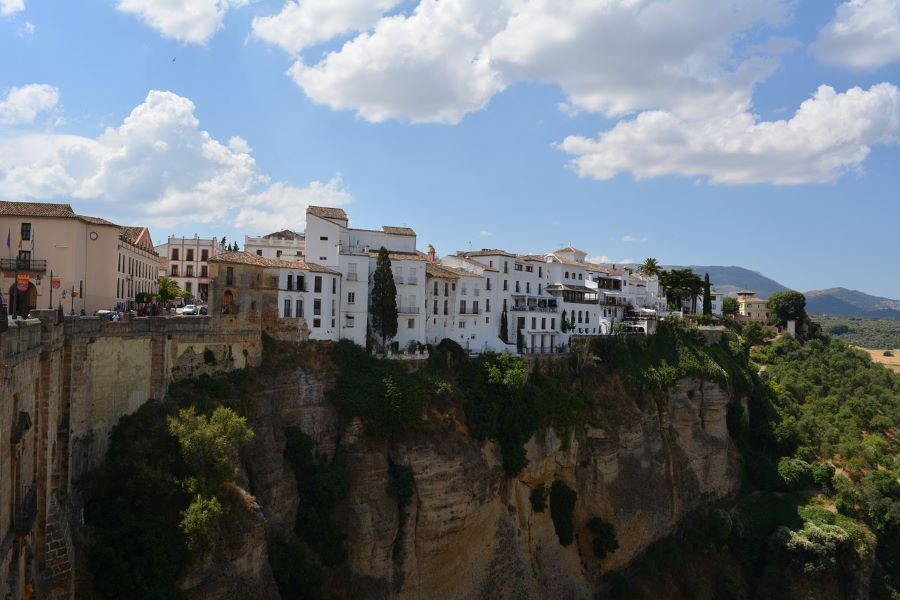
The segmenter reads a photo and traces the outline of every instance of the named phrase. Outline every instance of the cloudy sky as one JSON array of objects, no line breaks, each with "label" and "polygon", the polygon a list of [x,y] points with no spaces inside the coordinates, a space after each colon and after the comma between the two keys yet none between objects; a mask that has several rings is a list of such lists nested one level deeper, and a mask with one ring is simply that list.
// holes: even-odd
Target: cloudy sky
[{"label": "cloudy sky", "polygon": [[148,224],[158,242],[170,234],[239,238],[286,228],[302,229],[307,204],[343,206],[356,226],[409,225],[418,231],[420,247],[432,242],[440,254],[485,246],[529,253],[573,244],[600,260],[619,262],[655,257],[665,264],[745,265],[802,291],[839,285],[900,299],[900,0],[233,0],[0,0],[0,198],[71,202],[76,210],[127,224]]}]

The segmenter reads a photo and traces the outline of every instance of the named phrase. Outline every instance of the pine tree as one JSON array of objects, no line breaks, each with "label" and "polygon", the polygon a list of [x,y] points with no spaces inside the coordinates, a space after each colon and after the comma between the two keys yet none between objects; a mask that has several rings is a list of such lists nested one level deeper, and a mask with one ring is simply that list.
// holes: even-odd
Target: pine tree
[{"label": "pine tree", "polygon": [[503,343],[508,343],[508,322],[507,311],[505,310],[501,312],[500,333],[500,338],[505,342]]},{"label": "pine tree", "polygon": [[712,316],[712,309],[711,290],[710,281],[708,273],[706,273],[704,278],[703,291],[703,315],[708,316]]},{"label": "pine tree", "polygon": [[382,246],[379,252],[373,277],[372,306],[372,330],[381,337],[382,349],[385,349],[386,339],[396,336],[398,328],[398,310],[396,300],[397,292],[388,251]]}]

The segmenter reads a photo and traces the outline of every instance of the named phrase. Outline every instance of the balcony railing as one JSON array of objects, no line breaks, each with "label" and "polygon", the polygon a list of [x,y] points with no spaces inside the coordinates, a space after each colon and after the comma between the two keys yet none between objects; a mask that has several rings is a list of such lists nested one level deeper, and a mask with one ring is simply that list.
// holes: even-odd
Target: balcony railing
[{"label": "balcony railing", "polygon": [[347,281],[356,281],[358,280],[357,275],[358,274],[354,272],[352,273],[348,273],[347,276]]},{"label": "balcony railing", "polygon": [[533,312],[556,313],[559,311],[558,307],[543,307],[535,305],[515,305],[510,307],[510,310],[516,312]]},{"label": "balcony railing", "polygon": [[6,259],[0,259],[0,270],[5,271],[39,272],[42,273],[47,271],[47,261],[39,259],[11,258]]},{"label": "balcony railing", "polygon": [[409,276],[405,282],[409,285],[417,285],[418,282],[417,277],[413,276]]},{"label": "balcony railing", "polygon": [[31,529],[35,521],[37,504],[37,488],[36,483],[32,483],[25,492],[21,501],[15,509],[13,517],[13,527],[14,531],[20,534],[28,533]]},{"label": "balcony railing", "polygon": [[419,307],[415,306],[398,306],[398,314],[419,314]]}]

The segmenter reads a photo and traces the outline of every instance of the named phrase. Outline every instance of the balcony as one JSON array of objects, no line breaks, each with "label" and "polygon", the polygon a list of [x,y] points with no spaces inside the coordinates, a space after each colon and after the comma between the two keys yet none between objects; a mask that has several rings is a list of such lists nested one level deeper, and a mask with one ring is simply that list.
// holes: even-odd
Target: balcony
[{"label": "balcony", "polygon": [[398,306],[398,314],[419,314],[419,307],[415,306]]},{"label": "balcony", "polygon": [[354,281],[352,282],[358,281],[357,272],[347,273],[346,280],[349,281]]},{"label": "balcony", "polygon": [[403,277],[398,275],[394,277],[395,284],[404,284],[404,279]]},{"label": "balcony", "polygon": [[15,271],[31,273],[45,273],[47,270],[47,261],[38,259],[14,258],[9,259],[0,259],[0,270],[7,272],[11,271]]},{"label": "balcony", "polygon": [[27,534],[31,529],[35,521],[37,505],[37,488],[36,483],[32,483],[25,492],[20,503],[16,506],[13,517],[13,530],[19,534]]},{"label": "balcony", "polygon": [[409,276],[405,282],[409,285],[417,285],[418,281],[417,277],[413,276]]},{"label": "balcony", "polygon": [[553,313],[558,313],[558,307],[543,306],[533,305],[515,305],[510,307],[510,311],[517,312],[530,312]]}]

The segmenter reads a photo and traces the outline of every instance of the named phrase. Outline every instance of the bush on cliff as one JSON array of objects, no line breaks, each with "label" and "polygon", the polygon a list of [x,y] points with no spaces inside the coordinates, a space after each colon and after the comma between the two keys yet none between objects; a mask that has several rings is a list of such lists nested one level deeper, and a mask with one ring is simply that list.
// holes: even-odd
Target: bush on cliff
[{"label": "bush on cliff", "polygon": [[574,511],[577,497],[577,493],[559,480],[553,482],[550,494],[550,508],[551,516],[558,539],[562,546],[569,546],[574,541]]}]

